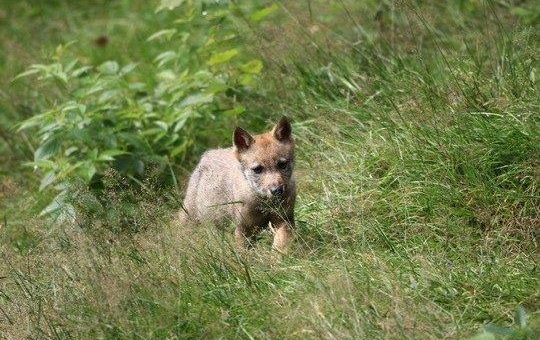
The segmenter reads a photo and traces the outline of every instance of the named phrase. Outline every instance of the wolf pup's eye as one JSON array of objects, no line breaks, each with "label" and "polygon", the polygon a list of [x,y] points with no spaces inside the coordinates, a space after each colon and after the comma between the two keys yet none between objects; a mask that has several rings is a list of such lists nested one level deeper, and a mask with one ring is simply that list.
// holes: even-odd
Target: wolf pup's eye
[{"label": "wolf pup's eye", "polygon": [[282,170],[287,168],[288,164],[288,161],[286,160],[279,160],[277,163],[277,167]]},{"label": "wolf pup's eye", "polygon": [[262,173],[263,170],[263,166],[259,165],[257,166],[252,168],[252,170],[255,174],[259,174]]}]

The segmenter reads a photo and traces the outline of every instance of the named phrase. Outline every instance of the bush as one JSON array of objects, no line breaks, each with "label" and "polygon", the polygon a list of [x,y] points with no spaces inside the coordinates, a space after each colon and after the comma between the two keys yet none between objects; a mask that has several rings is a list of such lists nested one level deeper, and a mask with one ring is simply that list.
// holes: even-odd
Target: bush
[{"label": "bush", "polygon": [[174,10],[174,20],[163,29],[150,36],[144,44],[164,43],[170,48],[155,57],[151,70],[155,77],[148,79],[138,74],[136,62],[122,65],[113,60],[97,65],[86,65],[76,58],[70,57],[66,46],[60,46],[52,63],[33,65],[18,77],[37,75],[41,84],[58,87],[62,95],[42,113],[32,117],[21,124],[19,130],[36,129],[39,142],[31,165],[44,174],[41,181],[40,190],[53,186],[60,192],[52,204],[45,209],[45,213],[57,211],[63,206],[70,181],[76,179],[88,184],[99,179],[107,169],[112,168],[133,179],[143,176],[149,164],[167,165],[172,160],[182,159],[193,144],[195,139],[216,138],[206,131],[212,130],[212,134],[236,119],[245,110],[240,101],[242,94],[250,91],[263,66],[261,61],[253,58],[241,47],[236,14],[255,24],[273,11],[275,7],[262,8],[256,11],[249,8],[240,8],[232,3],[189,1],[171,1],[163,0],[157,11]]}]

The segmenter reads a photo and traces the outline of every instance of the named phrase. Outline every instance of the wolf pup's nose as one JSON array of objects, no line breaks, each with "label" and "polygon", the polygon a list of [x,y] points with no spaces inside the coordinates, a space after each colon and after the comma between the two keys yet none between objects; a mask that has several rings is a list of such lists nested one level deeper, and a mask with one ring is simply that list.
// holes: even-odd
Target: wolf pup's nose
[{"label": "wolf pup's nose", "polygon": [[280,196],[282,195],[284,191],[284,187],[282,186],[277,186],[279,187],[275,187],[271,189],[271,191],[272,195],[276,196]]}]

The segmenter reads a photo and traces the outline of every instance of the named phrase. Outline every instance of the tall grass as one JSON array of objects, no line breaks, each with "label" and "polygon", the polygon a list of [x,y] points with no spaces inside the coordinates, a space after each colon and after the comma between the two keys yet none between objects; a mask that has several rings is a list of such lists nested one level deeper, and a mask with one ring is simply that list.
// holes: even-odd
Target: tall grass
[{"label": "tall grass", "polygon": [[[420,3],[313,1],[282,4],[276,17],[259,31],[246,27],[246,44],[266,62],[258,97],[246,98],[250,111],[240,120],[250,127],[259,128],[283,113],[293,115],[298,151],[299,189],[296,240],[292,254],[284,258],[270,251],[271,235],[264,235],[258,246],[247,254],[237,254],[230,235],[210,229],[185,230],[171,222],[178,207],[177,193],[150,180],[140,187],[126,187],[113,176],[103,189],[107,210],[97,203],[94,195],[82,187],[76,201],[84,213],[74,225],[45,220],[35,216],[49,198],[34,193],[36,182],[11,173],[0,180],[4,220],[0,228],[0,333],[6,337],[89,338],[183,338],[187,337],[268,338],[461,338],[477,334],[488,322],[520,330],[515,336],[532,339],[538,335],[538,306],[537,244],[540,207],[538,181],[540,160],[539,97],[535,76],[537,41],[528,3],[517,6],[494,2]],[[521,305],[529,315],[529,322],[522,327],[512,313]],[[128,6],[120,15],[134,15]]]}]

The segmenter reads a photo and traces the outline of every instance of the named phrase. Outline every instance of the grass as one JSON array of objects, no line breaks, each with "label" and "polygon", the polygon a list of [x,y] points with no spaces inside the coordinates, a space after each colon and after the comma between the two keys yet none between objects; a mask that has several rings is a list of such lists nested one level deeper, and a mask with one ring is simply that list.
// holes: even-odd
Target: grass
[{"label": "grass", "polygon": [[[57,44],[77,40],[72,52],[96,63],[111,59],[149,63],[157,53],[141,41],[160,28],[165,14],[154,14],[155,5],[140,1],[97,2],[89,5],[58,1],[48,4],[8,3],[0,22],[1,97],[0,152],[0,338],[68,338],[462,338],[476,335],[489,323],[521,329],[513,315],[519,305],[525,308],[530,322],[516,336],[533,339],[539,332],[538,252],[540,144],[538,85],[536,78],[538,39],[534,3],[479,2],[429,3],[322,2],[287,3],[259,30],[245,32],[246,45],[266,62],[258,97],[245,99],[250,110],[240,121],[246,126],[260,129],[284,112],[293,117],[298,149],[299,200],[296,207],[297,239],[291,256],[281,257],[270,251],[270,235],[265,235],[258,246],[246,256],[236,253],[230,236],[206,229],[188,231],[171,223],[181,195],[150,180],[145,187],[125,187],[113,173],[104,191],[110,207],[104,210],[84,187],[74,201],[84,212],[74,225],[37,216],[50,197],[47,192],[39,193],[37,175],[21,165],[32,155],[32,136],[14,133],[14,123],[38,111],[45,101],[57,96],[51,88],[36,92],[31,82],[10,82],[18,72],[52,52]],[[97,48],[93,40],[104,34],[110,38],[105,48]],[[182,183],[189,165],[176,165]]]}]

